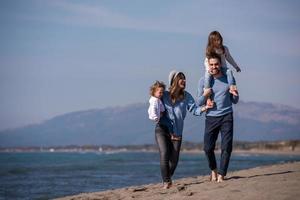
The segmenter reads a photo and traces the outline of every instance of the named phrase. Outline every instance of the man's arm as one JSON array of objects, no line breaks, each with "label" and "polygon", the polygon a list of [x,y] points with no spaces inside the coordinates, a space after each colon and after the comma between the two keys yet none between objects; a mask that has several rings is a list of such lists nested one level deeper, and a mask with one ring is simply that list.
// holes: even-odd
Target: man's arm
[{"label": "man's arm", "polygon": [[197,93],[196,102],[195,100],[196,105],[201,106],[202,106],[206,103],[207,97],[211,94],[211,90],[210,88],[208,89],[204,89],[204,80],[202,77],[199,81],[198,86]]}]

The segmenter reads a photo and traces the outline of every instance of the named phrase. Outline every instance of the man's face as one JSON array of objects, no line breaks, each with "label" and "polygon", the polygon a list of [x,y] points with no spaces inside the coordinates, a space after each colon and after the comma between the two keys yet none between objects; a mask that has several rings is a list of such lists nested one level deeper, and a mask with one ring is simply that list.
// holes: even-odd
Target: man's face
[{"label": "man's face", "polygon": [[220,70],[220,64],[218,59],[216,58],[212,58],[208,60],[209,68],[209,72],[212,76],[213,75],[219,74]]}]

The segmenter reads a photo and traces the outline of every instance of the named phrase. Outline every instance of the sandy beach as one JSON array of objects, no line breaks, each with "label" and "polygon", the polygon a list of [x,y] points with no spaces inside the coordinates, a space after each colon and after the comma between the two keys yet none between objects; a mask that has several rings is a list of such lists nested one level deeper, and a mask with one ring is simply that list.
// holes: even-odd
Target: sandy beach
[{"label": "sandy beach", "polygon": [[290,163],[258,167],[246,170],[237,171],[228,173],[226,181],[222,183],[210,182],[209,180],[209,176],[204,176],[192,177],[175,180],[172,187],[166,190],[162,189],[161,183],[144,185],[92,193],[84,193],[73,196],[62,197],[57,199],[64,200],[81,200],[86,199],[93,200],[131,200],[135,199],[152,200],[209,200],[213,199],[224,200],[226,199],[249,200],[257,199],[255,200],[289,200],[298,199],[300,195],[300,162],[293,162],[295,163]]}]

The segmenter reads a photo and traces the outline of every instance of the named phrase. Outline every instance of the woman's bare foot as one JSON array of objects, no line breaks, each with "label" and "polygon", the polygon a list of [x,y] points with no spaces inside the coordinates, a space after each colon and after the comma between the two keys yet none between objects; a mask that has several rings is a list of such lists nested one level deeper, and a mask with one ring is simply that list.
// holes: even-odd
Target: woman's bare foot
[{"label": "woman's bare foot", "polygon": [[219,174],[218,177],[218,178],[217,182],[220,183],[224,181],[224,176]]},{"label": "woman's bare foot", "polygon": [[163,189],[168,189],[172,186],[172,182],[164,182],[163,185]]},{"label": "woman's bare foot", "polygon": [[217,175],[218,177],[217,170],[216,169],[211,171],[210,181],[214,182],[217,181]]}]

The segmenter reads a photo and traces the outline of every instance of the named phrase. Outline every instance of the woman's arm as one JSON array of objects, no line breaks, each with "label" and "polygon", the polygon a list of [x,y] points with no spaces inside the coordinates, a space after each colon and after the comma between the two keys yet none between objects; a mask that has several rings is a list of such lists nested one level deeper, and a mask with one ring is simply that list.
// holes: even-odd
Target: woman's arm
[{"label": "woman's arm", "polygon": [[195,101],[191,94],[187,92],[185,92],[186,103],[187,105],[187,110],[193,114],[193,115],[200,116],[202,114],[203,110],[202,111],[202,106],[198,106]]}]

